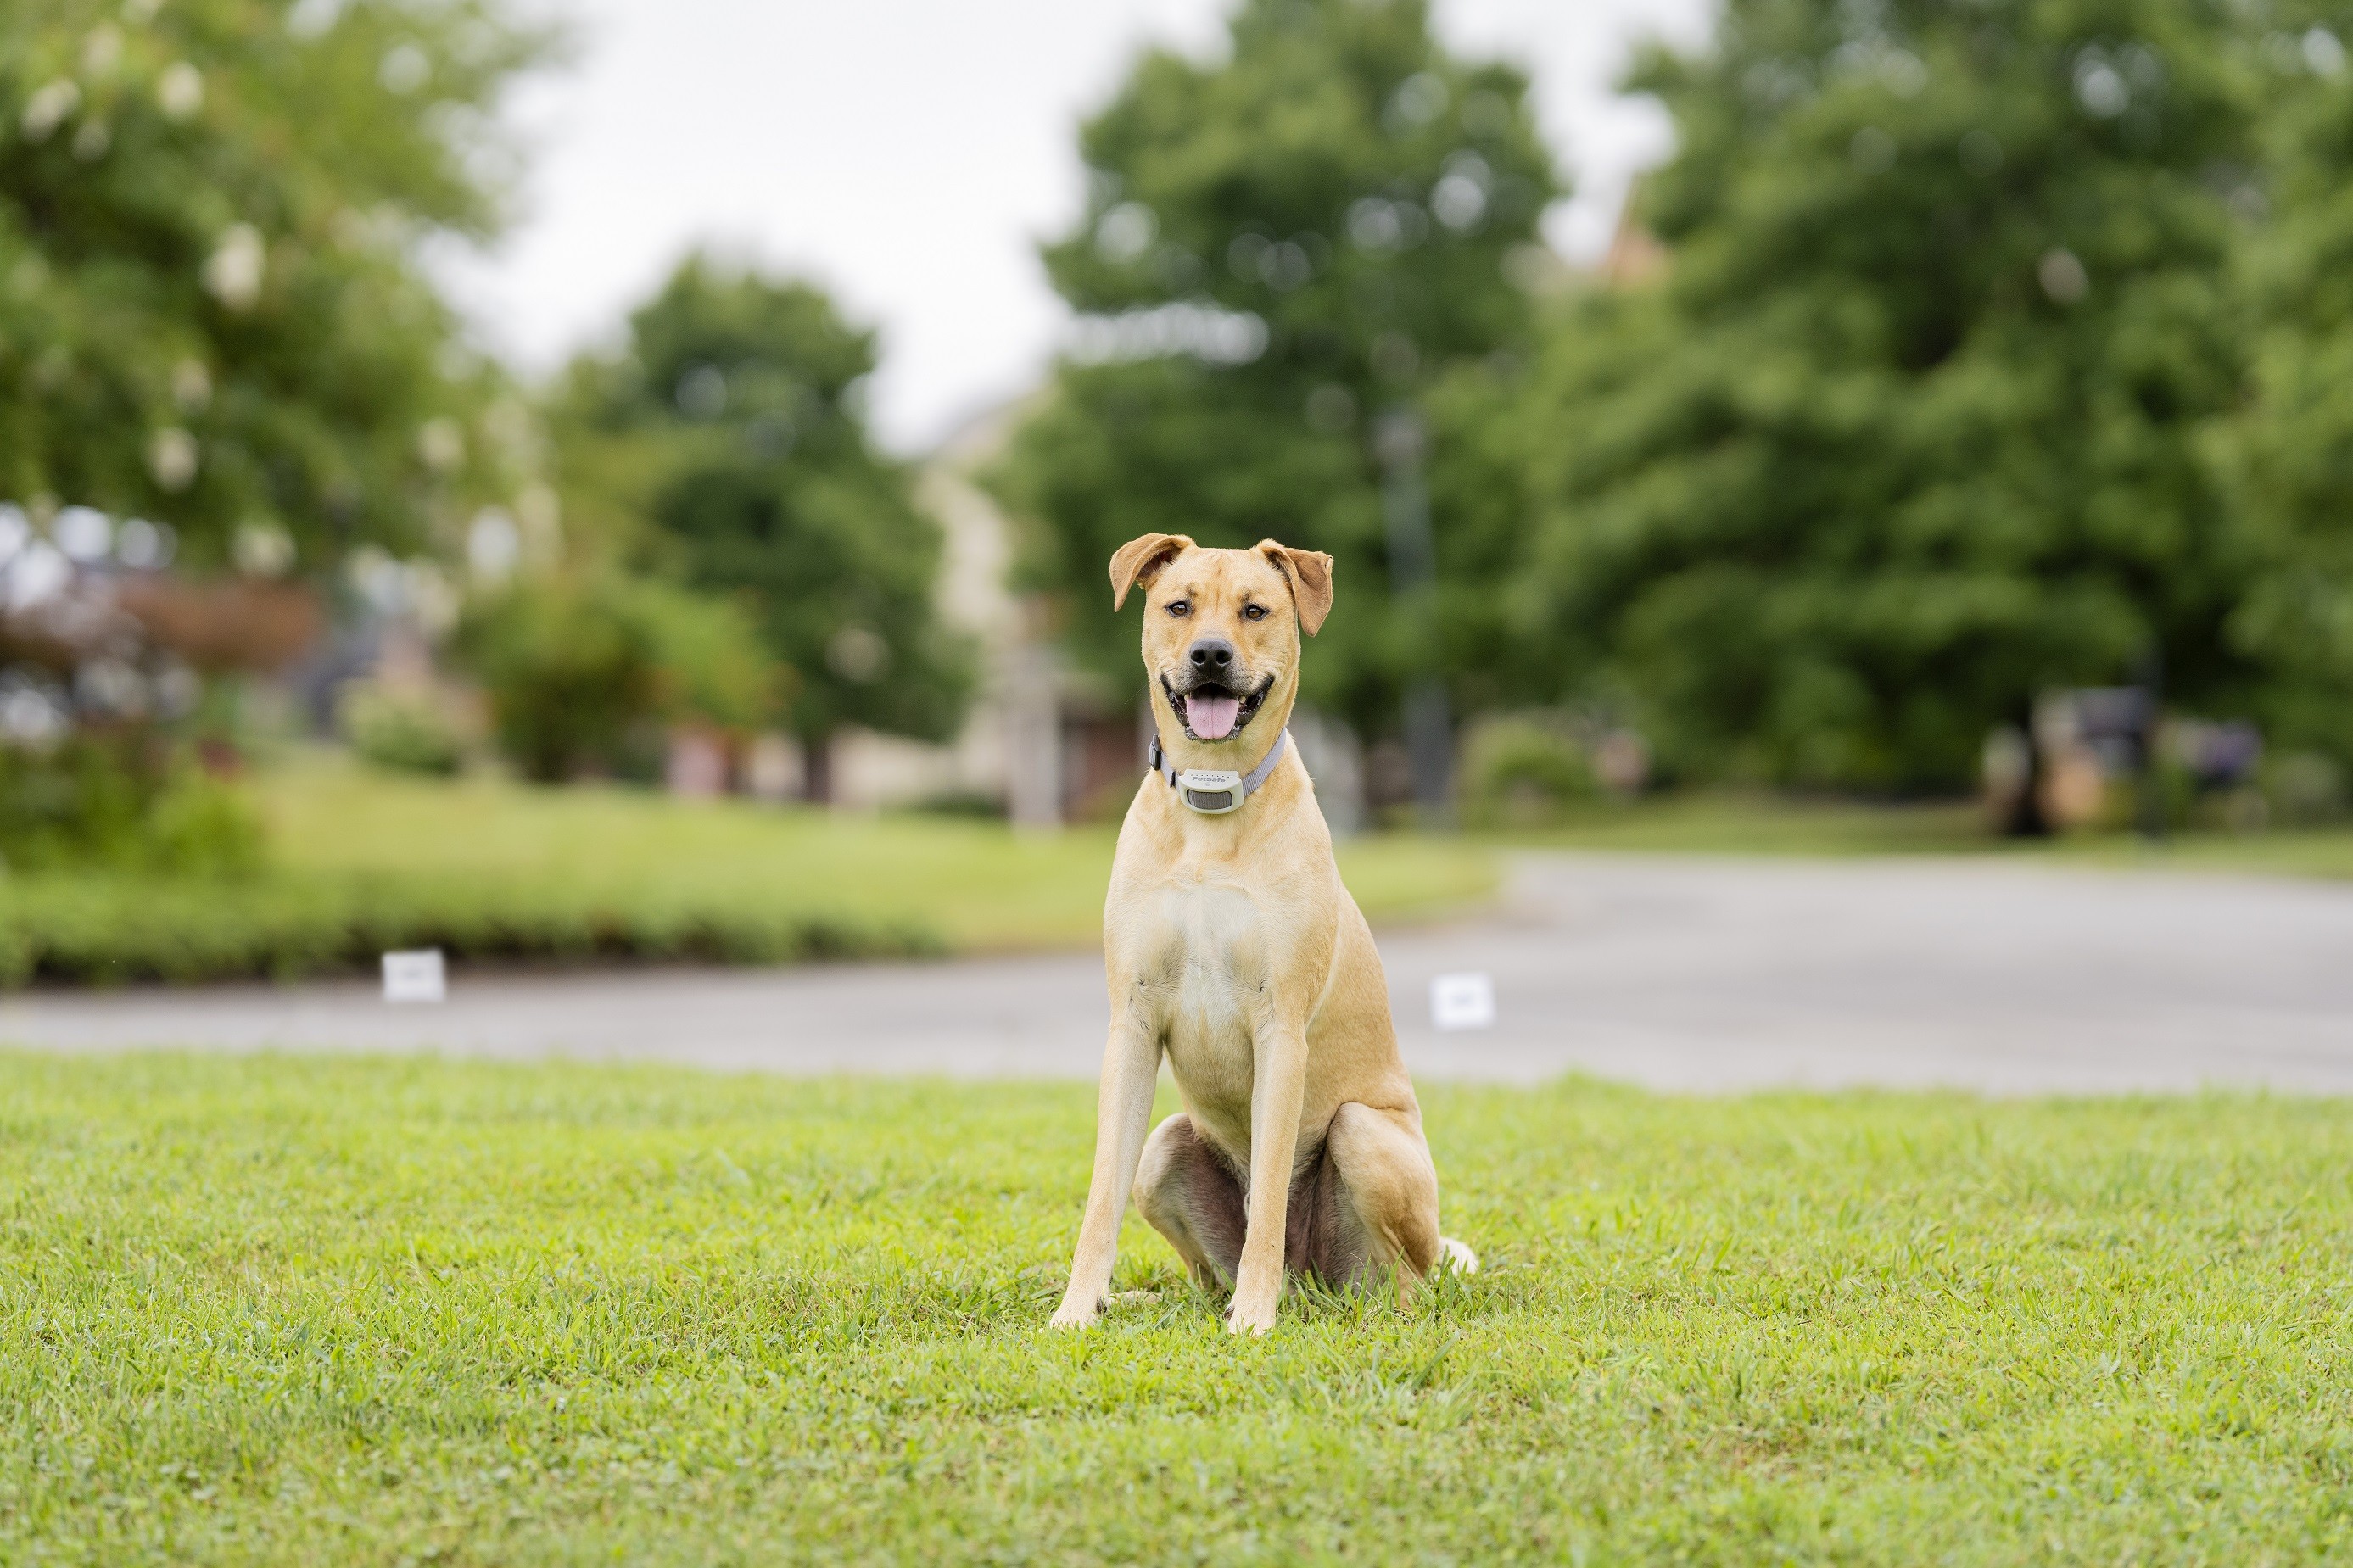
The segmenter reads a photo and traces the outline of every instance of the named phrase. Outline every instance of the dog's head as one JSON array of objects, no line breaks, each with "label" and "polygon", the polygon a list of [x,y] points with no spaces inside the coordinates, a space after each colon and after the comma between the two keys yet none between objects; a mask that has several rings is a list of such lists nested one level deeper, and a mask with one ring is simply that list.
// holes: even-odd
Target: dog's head
[{"label": "dog's head", "polygon": [[1271,707],[1286,717],[1295,696],[1302,635],[1318,631],[1332,604],[1332,558],[1321,552],[1295,550],[1268,539],[1248,550],[1200,548],[1186,536],[1153,533],[1134,540],[1114,553],[1110,569],[1116,610],[1133,590],[1141,589],[1145,604],[1143,650],[1156,710],[1166,713],[1188,740],[1211,744],[1238,741],[1259,713]]}]

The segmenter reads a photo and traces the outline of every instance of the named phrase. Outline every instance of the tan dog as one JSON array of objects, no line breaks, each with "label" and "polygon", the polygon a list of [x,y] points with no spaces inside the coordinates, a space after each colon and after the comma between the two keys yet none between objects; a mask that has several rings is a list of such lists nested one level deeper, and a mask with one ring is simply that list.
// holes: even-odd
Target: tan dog
[{"label": "tan dog", "polygon": [[[1052,1323],[1081,1328],[1095,1321],[1113,1271],[1119,1227],[1130,1197],[1204,1286],[1230,1281],[1229,1329],[1261,1333],[1272,1328],[1287,1268],[1338,1284],[1364,1282],[1393,1266],[1424,1275],[1444,1256],[1475,1269],[1470,1250],[1439,1235],[1437,1178],[1393,1028],[1381,963],[1365,920],[1341,881],[1309,777],[1284,730],[1298,691],[1302,631],[1315,633],[1332,605],[1331,558],[1268,541],[1250,550],[1203,550],[1184,535],[1147,534],[1121,548],[1110,564],[1116,609],[1137,586],[1145,591],[1144,654],[1161,750],[1124,820],[1106,903],[1105,945],[1112,1021],[1101,1079],[1098,1136],[1089,1196],[1070,1282]],[[1159,1065],[1165,1050],[1187,1109],[1145,1136]]]}]

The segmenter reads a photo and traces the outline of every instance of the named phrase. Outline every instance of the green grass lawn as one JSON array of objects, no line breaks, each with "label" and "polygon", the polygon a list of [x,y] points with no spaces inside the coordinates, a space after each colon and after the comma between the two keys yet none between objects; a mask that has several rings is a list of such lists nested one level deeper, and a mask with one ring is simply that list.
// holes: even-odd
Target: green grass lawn
[{"label": "green grass lawn", "polygon": [[[983,952],[1090,945],[1098,942],[1116,828],[1092,825],[1044,835],[1020,835],[999,821],[904,814],[857,816],[725,800],[686,804],[649,791],[586,786],[544,790],[480,777],[456,784],[402,779],[349,765],[313,763],[263,775],[258,783],[279,858],[289,869],[317,875],[461,875],[575,889],[586,900],[643,888],[718,907],[781,907],[833,913],[853,922],[926,928],[956,951]],[[1499,868],[1484,847],[1426,836],[1391,835],[1353,841],[1341,848],[1344,877],[1374,919],[1426,914],[1472,904],[1494,891]]]},{"label": "green grass lawn", "polygon": [[1985,852],[2000,847],[2001,841],[1987,833],[1981,814],[1967,804],[1894,805],[1732,793],[1695,792],[1623,802],[1593,802],[1574,808],[1556,825],[1479,835],[1491,841],[1527,846],[1609,851],[1820,856]]},{"label": "green grass lawn", "polygon": [[2107,866],[2341,878],[2353,877],[2353,826],[2288,827],[2241,834],[2210,829],[2179,832],[2153,843],[2126,832],[2080,833],[2043,841],[2010,840],[1989,833],[1981,809],[1971,803],[1896,804],[1727,793],[1697,792],[1621,804],[1597,803],[1578,807],[1556,825],[1472,836],[1494,845],[1608,851],[1846,858],[1880,855],[1989,855]]},{"label": "green grass lawn", "polygon": [[[0,884],[0,984],[278,977],[369,967],[386,948],[440,946],[459,962],[664,960],[743,963],[1085,947],[1097,942],[1115,833],[1101,826],[1027,837],[998,822],[907,815],[861,816],[727,801],[685,804],[649,791],[592,787],[538,789],[486,778],[454,783],[396,777],[330,759],[308,758],[258,774],[253,786],[269,823],[270,866],[237,881],[76,874],[15,877]],[[1500,862],[1488,847],[1445,837],[1393,834],[1350,843],[1340,851],[1344,875],[1375,921],[1428,918],[1478,904],[1496,889]]]},{"label": "green grass lawn", "polygon": [[2353,1103],[2254,1097],[2033,1103],[1890,1095],[1684,1100],[1575,1082],[1535,1091],[1440,1089],[1426,1099],[1452,1231],[1482,1249],[1489,1268],[1400,1312],[1367,1298],[1290,1300],[1269,1341],[1236,1342],[1133,1223],[1118,1285],[1161,1292],[1081,1337],[1045,1334],[1086,1182],[1092,1092],[1082,1086],[807,1082],[652,1070],[323,1059],[0,1057],[0,1563],[1454,1562],[2289,1563],[2353,1553]]},{"label": "green grass lawn", "polygon": [[[271,864],[261,875],[233,881],[92,874],[18,875],[0,884],[0,985],[295,976],[368,968],[386,948],[440,946],[457,962],[780,962],[1086,947],[1096,942],[1115,831],[1101,825],[1027,837],[998,822],[902,814],[860,816],[733,801],[682,803],[653,792],[607,787],[533,788],[483,776],[452,783],[386,775],[331,756],[301,753],[253,779],[270,827]],[[2023,847],[1991,837],[1968,805],[1903,806],[1702,794],[1584,809],[1554,826],[1507,833],[1370,835],[1340,846],[1343,876],[1376,923],[1432,919],[1479,906],[1496,891],[1505,852],[1524,847],[1731,854],[2000,854],[2110,865],[2353,877],[2353,829],[2184,836],[2153,847],[2117,835]]]}]

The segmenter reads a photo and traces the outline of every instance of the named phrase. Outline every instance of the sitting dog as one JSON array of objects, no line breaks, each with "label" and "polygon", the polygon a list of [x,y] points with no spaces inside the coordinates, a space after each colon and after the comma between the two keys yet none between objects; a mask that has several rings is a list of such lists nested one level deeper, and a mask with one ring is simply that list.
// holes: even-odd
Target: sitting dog
[{"label": "sitting dog", "polygon": [[[1335,1284],[1362,1283],[1392,1268],[1424,1276],[1445,1257],[1469,1271],[1476,1258],[1439,1233],[1437,1179],[1410,1080],[1399,1058],[1380,960],[1365,919],[1342,883],[1309,776],[1284,729],[1297,695],[1303,635],[1317,632],[1333,603],[1331,557],[1267,541],[1250,550],[1202,549],[1185,536],[1152,533],[1124,545],[1110,563],[1115,609],[1139,588],[1145,599],[1144,651],[1157,741],[1119,839],[1105,911],[1105,952],[1112,1019],[1102,1073],[1092,1178],[1071,1278],[1053,1325],[1082,1328],[1096,1321],[1113,1271],[1118,1233],[1130,1196],[1205,1288],[1229,1283],[1229,1330],[1263,1334],[1272,1327],[1287,1269]],[[1187,1109],[1145,1134],[1164,1050]]]}]

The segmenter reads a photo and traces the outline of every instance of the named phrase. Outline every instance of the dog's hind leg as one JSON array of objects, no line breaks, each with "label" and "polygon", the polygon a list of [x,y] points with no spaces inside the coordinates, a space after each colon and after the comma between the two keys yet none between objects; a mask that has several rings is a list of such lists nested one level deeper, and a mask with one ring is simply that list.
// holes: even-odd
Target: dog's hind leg
[{"label": "dog's hind leg", "polygon": [[1335,1185],[1334,1224],[1324,1230],[1307,1265],[1332,1284],[1366,1283],[1393,1267],[1420,1277],[1438,1262],[1444,1246],[1439,1232],[1437,1176],[1427,1146],[1411,1113],[1379,1110],[1356,1101],[1339,1105],[1327,1131],[1323,1157],[1326,1180]]},{"label": "dog's hind leg", "polygon": [[1134,1192],[1137,1210],[1179,1253],[1196,1282],[1206,1289],[1231,1283],[1238,1270],[1246,1228],[1246,1210],[1240,1184],[1193,1125],[1189,1116],[1181,1112],[1166,1119],[1151,1134],[1142,1156]]}]

